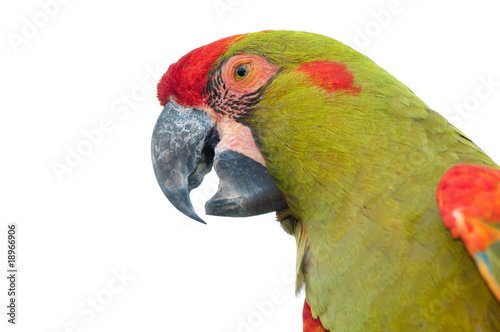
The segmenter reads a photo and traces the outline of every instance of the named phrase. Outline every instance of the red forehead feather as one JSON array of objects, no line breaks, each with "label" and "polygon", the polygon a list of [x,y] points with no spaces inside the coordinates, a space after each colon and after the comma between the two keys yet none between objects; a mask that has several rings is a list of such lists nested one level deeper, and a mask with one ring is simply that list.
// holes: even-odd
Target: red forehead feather
[{"label": "red forehead feather", "polygon": [[227,51],[229,44],[242,35],[227,37],[196,49],[190,52],[169,67],[167,71],[160,80],[157,87],[157,95],[161,105],[164,106],[172,96],[182,106],[206,106],[206,100],[203,96],[203,91],[208,82],[208,73],[213,67],[216,61],[221,55]]}]

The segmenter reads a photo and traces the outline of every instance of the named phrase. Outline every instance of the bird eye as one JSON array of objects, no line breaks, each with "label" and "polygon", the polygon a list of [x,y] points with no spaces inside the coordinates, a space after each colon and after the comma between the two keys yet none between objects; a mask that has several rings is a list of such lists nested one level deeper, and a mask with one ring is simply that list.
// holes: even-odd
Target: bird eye
[{"label": "bird eye", "polygon": [[235,68],[235,71],[234,76],[236,80],[236,81],[240,81],[247,77],[250,72],[251,69],[249,64],[245,63],[246,64],[241,64]]},{"label": "bird eye", "polygon": [[238,54],[228,59],[222,66],[219,72],[222,82],[229,91],[242,95],[254,92],[264,85],[273,76],[279,67],[270,64],[266,59],[254,54]]}]

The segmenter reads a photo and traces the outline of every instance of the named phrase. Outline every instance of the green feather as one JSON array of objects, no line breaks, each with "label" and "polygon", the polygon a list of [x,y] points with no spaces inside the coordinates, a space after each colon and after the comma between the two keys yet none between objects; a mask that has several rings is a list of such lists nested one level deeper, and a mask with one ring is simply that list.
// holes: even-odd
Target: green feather
[{"label": "green feather", "polygon": [[[435,196],[438,180],[454,164],[469,163],[497,167],[483,152],[438,114],[431,110],[405,86],[366,57],[338,41],[315,34],[284,31],[254,33],[233,44],[220,61],[240,53],[252,53],[260,55],[282,68],[268,87],[259,104],[245,120],[266,162],[269,173],[285,195],[292,215],[297,221],[294,231],[298,247],[298,288],[305,284],[306,296],[315,317],[320,317],[323,326],[331,331],[413,331],[500,330],[500,306],[488,289],[460,241],[454,240],[443,225],[438,210]],[[296,72],[299,64],[318,60],[327,60],[343,63],[354,76],[354,85],[362,90],[359,94],[341,90],[331,93],[313,84],[304,73]]]}]

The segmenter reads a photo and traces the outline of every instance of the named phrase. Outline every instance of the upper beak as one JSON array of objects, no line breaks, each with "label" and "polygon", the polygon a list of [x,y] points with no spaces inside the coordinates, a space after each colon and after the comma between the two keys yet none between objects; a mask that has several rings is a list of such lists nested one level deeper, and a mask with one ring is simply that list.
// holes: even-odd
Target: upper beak
[{"label": "upper beak", "polygon": [[204,223],[202,219],[195,213],[189,197],[189,192],[200,185],[204,177],[211,169],[213,161],[214,145],[218,141],[218,137],[213,129],[214,122],[208,114],[202,111],[195,109],[186,110],[173,102],[168,102],[160,115],[154,128],[151,147],[154,172],[162,191],[172,204],[181,212],[195,220]]},{"label": "upper beak", "polygon": [[190,191],[200,185],[204,176],[211,170],[215,158],[215,169],[220,181],[218,191],[206,204],[206,213],[211,215],[228,216],[250,216],[285,209],[287,205],[282,193],[272,180],[265,167],[259,163],[235,151],[223,150],[215,154],[215,147],[219,141],[219,137],[215,128],[215,122],[206,112],[196,109],[187,109],[180,106],[173,101],[169,101],[165,106],[157,121],[153,133],[151,146],[153,167],[158,182],[164,194],[177,209],[187,216],[200,222],[205,223],[194,210],[189,197]]}]

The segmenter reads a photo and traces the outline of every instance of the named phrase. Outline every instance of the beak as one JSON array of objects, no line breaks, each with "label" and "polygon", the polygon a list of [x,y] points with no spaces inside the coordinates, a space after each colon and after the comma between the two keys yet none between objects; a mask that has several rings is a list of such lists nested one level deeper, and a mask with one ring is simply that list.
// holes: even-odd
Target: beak
[{"label": "beak", "polygon": [[256,215],[285,209],[287,205],[282,193],[272,180],[265,167],[259,163],[237,152],[229,150],[223,150],[215,154],[215,148],[220,140],[215,126],[215,122],[206,112],[196,109],[187,109],[180,106],[173,101],[169,101],[165,106],[157,121],[153,133],[151,147],[154,172],[161,189],[170,202],[181,212],[192,219],[205,223],[194,211],[189,195],[190,191],[201,184],[205,175],[211,170],[213,163],[220,181],[218,191],[206,204],[206,213],[210,215],[239,217]]},{"label": "beak", "polygon": [[170,101],[165,106],[157,121],[153,133],[151,148],[152,152],[152,162],[156,178],[164,194],[179,211],[191,218],[200,222],[205,223],[194,210],[189,197],[190,191],[200,185],[204,177],[212,168],[214,152],[214,146],[219,140],[214,127],[214,122],[208,114],[200,110],[194,109],[184,109],[174,102]]}]

